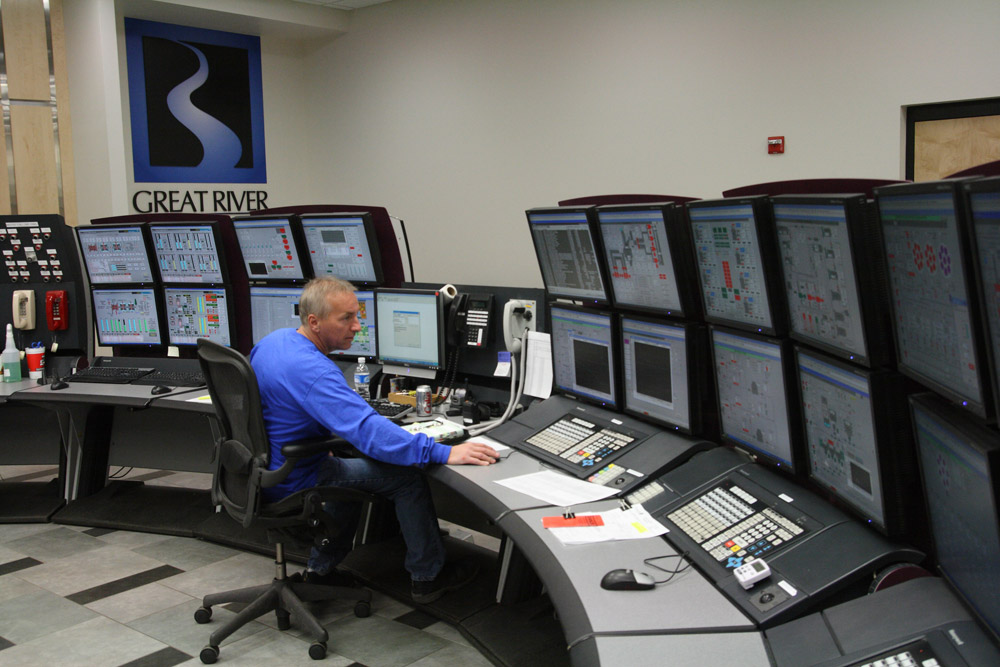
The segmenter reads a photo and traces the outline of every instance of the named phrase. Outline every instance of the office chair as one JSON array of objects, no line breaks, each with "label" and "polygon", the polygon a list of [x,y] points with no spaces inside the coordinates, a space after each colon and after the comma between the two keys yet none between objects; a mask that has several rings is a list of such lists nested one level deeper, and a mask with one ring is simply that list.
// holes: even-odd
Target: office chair
[{"label": "office chair", "polygon": [[283,544],[290,538],[295,540],[295,529],[313,534],[317,542],[342,530],[322,508],[324,502],[371,502],[377,497],[354,489],[322,487],[299,491],[273,503],[263,500],[261,490],[279,484],[291,471],[296,461],[328,450],[345,441],[338,438],[314,439],[289,443],[282,448],[286,461],[279,470],[267,471],[270,445],[265,431],[257,379],[246,357],[234,350],[204,339],[198,339],[197,352],[222,434],[217,441],[211,495],[213,504],[220,506],[246,529],[257,526],[266,529],[269,543],[274,543],[276,575],[270,584],[206,595],[194,616],[198,623],[209,623],[213,605],[235,602],[248,605],[214,632],[199,656],[203,663],[210,664],[218,660],[220,642],[246,624],[273,609],[276,613],[279,631],[289,629],[291,616],[315,638],[308,651],[313,660],[325,657],[328,634],[303,602],[340,599],[356,601],[354,612],[359,618],[370,615],[371,592],[363,588],[310,584],[287,576]]}]

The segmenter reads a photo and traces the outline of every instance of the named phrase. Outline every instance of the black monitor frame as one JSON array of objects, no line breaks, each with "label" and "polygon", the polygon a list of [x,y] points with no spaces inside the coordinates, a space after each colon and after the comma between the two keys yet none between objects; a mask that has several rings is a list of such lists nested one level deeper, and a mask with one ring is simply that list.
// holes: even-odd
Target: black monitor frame
[{"label": "black monitor frame", "polygon": [[243,267],[250,285],[292,285],[303,284],[313,277],[311,260],[307,254],[304,234],[298,217],[292,214],[280,215],[269,215],[265,213],[233,218],[232,223],[238,243],[240,238],[239,232],[241,225],[245,226],[255,223],[265,223],[286,224],[288,232],[293,244],[295,256],[302,271],[302,278],[279,278],[251,275],[242,244],[240,244],[240,253],[243,260]]},{"label": "black monitor frame", "polygon": [[[880,251],[881,238],[874,205],[861,194],[837,195],[780,195],[771,197],[782,275],[789,317],[789,336],[793,339],[828,353],[871,368],[891,366],[895,359],[891,330],[892,326],[886,304],[889,299],[889,289],[884,257]],[[798,319],[793,313],[793,287],[789,284],[779,210],[783,206],[833,206],[843,212],[850,257],[845,268],[852,271],[856,293],[852,295],[865,352],[852,350],[821,335],[810,335],[797,328]]]},{"label": "black monitor frame", "polygon": [[305,214],[299,216],[299,221],[302,226],[303,240],[303,249],[308,259],[307,264],[314,277],[333,274],[318,271],[312,256],[312,250],[308,244],[308,235],[305,230],[312,224],[317,224],[323,221],[332,221],[354,219],[361,219],[366,242],[368,244],[371,262],[375,280],[356,280],[343,276],[335,276],[350,282],[356,286],[370,289],[384,285],[384,276],[381,259],[381,255],[374,221],[371,213],[366,211],[340,212]]},{"label": "black monitor frame", "polygon": [[[659,316],[676,317],[691,320],[700,320],[702,316],[701,301],[695,276],[690,228],[684,221],[684,208],[677,204],[666,202],[653,204],[628,204],[599,206],[596,211],[608,280],[607,287],[616,309]],[[615,272],[608,244],[604,242],[604,229],[609,225],[622,223],[605,218],[613,215],[626,213],[647,214],[658,214],[661,218],[659,226],[671,264],[678,303],[676,308],[651,306],[625,301],[615,288]]]},{"label": "black monitor frame", "polygon": [[[562,299],[580,302],[590,306],[607,307],[613,305],[602,239],[597,220],[596,206],[570,206],[568,207],[540,207],[528,209],[525,213],[540,272],[549,300]],[[532,220],[532,216],[547,215],[564,215],[583,214],[588,228],[589,237],[594,254],[593,260],[597,269],[604,295],[595,298],[587,297],[555,284],[546,269],[547,263],[543,256],[540,241],[535,231],[535,225],[544,224]]]},{"label": "black monitor frame", "polygon": [[[788,325],[787,305],[780,270],[775,269],[780,261],[775,228],[770,203],[766,196],[755,196],[726,199],[702,200],[685,203],[687,223],[691,232],[694,268],[697,275],[698,289],[705,321],[710,323],[771,336],[782,336],[787,333]],[[720,316],[712,313],[707,303],[707,287],[698,260],[699,248],[694,226],[697,221],[693,219],[692,212],[699,212],[715,208],[730,208],[749,207],[753,216],[755,229],[754,240],[760,254],[762,288],[768,300],[768,308],[771,324],[766,326]]]},{"label": "black monitor frame", "polygon": [[[134,356],[139,351],[146,351],[160,353],[167,348],[167,336],[164,303],[161,290],[149,285],[124,287],[116,286],[106,286],[90,287],[90,304],[94,319],[95,339],[98,345],[123,350],[123,356]],[[110,292],[124,292],[149,291],[153,297],[155,310],[160,332],[160,343],[138,343],[111,341],[102,338],[98,317],[95,292]]]},{"label": "black monitor frame", "polygon": [[173,284],[164,286],[161,289],[163,300],[163,314],[167,321],[164,327],[164,331],[169,345],[173,347],[186,348],[196,346],[197,342],[179,342],[174,339],[170,331],[169,319],[170,315],[167,304],[167,290],[194,291],[223,291],[226,299],[226,314],[229,325],[229,342],[228,347],[237,348],[238,338],[238,330],[235,316],[236,312],[234,294],[231,288],[221,285],[195,284]]},{"label": "black monitor frame", "polygon": [[[152,252],[151,241],[149,231],[144,223],[125,223],[113,225],[80,225],[73,228],[82,258],[83,270],[87,278],[88,284],[92,286],[134,286],[155,285],[157,281],[158,270],[155,264],[155,257]],[[130,280],[126,281],[108,280],[94,280],[92,269],[88,259],[88,253],[85,249],[84,237],[92,233],[109,233],[117,231],[138,229],[145,253],[150,275],[150,280]]]},{"label": "black monitor frame", "polygon": [[444,370],[447,363],[445,343],[445,309],[444,298],[439,290],[407,288],[375,288],[376,317],[376,334],[381,336],[380,332],[390,331],[393,327],[380,321],[380,301],[389,302],[381,299],[382,295],[403,294],[435,295],[436,301],[436,320],[437,336],[436,347],[438,359],[436,363],[430,363],[393,357],[387,358],[385,346],[377,341],[378,363],[383,366],[383,373],[390,375],[410,376],[429,379],[433,379],[439,371]]},{"label": "black monitor frame", "polygon": [[[958,254],[963,266],[961,279],[964,283],[967,298],[972,352],[975,358],[975,376],[980,388],[981,400],[977,402],[960,394],[958,390],[947,386],[908,363],[905,358],[906,352],[901,345],[898,327],[899,313],[894,295],[889,301],[894,323],[892,327],[897,359],[897,368],[903,373],[966,409],[991,423],[995,421],[992,382],[988,376],[991,367],[984,335],[985,331],[978,293],[980,288],[973,270],[971,219],[962,190],[963,179],[891,185],[875,189],[875,199],[879,206],[879,224],[882,242],[882,252],[887,258],[890,252],[885,234],[887,225],[882,214],[882,206],[886,200],[896,196],[950,195],[954,208],[957,240],[959,245]],[[886,259],[890,295],[895,290],[892,281],[893,266]]]},{"label": "black monitor frame", "polygon": [[[709,325],[709,344],[715,383],[716,397],[719,419],[719,432],[721,441],[748,454],[756,462],[793,474],[802,473],[804,459],[803,452],[801,417],[798,389],[791,344],[788,339],[777,339],[742,330]],[[778,347],[781,364],[779,371],[785,390],[785,407],[790,457],[788,461],[783,460],[774,454],[726,433],[724,419],[723,393],[718,385],[718,370],[720,362],[716,354],[715,336],[716,332]],[[767,402],[778,401],[777,396],[769,396]]]},{"label": "black monitor frame", "polygon": [[[151,257],[154,261],[159,283],[166,285],[229,285],[230,281],[227,264],[225,245],[223,241],[222,231],[218,222],[207,220],[196,220],[190,221],[172,220],[170,221],[148,222],[151,246]],[[219,263],[219,271],[222,277],[221,281],[165,279],[158,259],[154,233],[159,229],[175,228],[208,227],[211,231],[215,245],[215,254]]]},{"label": "black monitor frame", "polygon": [[[925,527],[923,508],[912,490],[920,483],[907,398],[915,388],[914,384],[896,371],[863,368],[797,343],[793,348],[801,413],[802,436],[804,443],[803,471],[815,488],[834,504],[857,517],[865,524],[887,537],[912,538]],[[833,488],[814,472],[812,450],[817,444],[810,439],[808,415],[805,404],[806,397],[802,388],[803,374],[808,373],[801,364],[803,356],[841,372],[856,376],[866,384],[874,444],[874,460],[864,462],[858,467],[867,466],[876,477],[879,489],[877,501],[881,508],[882,521],[862,507],[848,491]],[[844,425],[846,415],[839,413],[832,418]]]},{"label": "black monitor frame", "polygon": [[[610,309],[594,309],[564,302],[549,301],[546,308],[548,317],[547,324],[547,330],[553,338],[556,334],[554,327],[554,320],[559,315],[559,311],[566,311],[586,316],[596,316],[608,319],[610,336],[609,347],[611,355],[609,374],[612,385],[611,402],[568,387],[563,387],[558,384],[558,380],[553,373],[553,389],[561,394],[614,411],[621,411],[623,397],[622,390],[623,380],[620,339],[620,333],[618,329],[619,319]],[[555,355],[555,339],[552,343],[553,358]]]}]

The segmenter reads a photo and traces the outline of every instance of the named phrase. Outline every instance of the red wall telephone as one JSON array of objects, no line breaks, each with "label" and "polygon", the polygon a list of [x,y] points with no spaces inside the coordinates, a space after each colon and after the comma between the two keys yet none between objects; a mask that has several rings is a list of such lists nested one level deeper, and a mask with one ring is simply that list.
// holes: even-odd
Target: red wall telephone
[{"label": "red wall telephone", "polygon": [[54,331],[64,330],[68,329],[69,324],[68,319],[68,299],[66,290],[54,290],[46,292],[46,317],[49,330]]}]

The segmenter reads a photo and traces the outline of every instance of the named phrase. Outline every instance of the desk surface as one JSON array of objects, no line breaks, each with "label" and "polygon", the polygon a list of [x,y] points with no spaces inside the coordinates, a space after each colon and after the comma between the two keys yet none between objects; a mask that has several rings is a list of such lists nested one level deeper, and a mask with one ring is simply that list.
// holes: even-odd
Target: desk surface
[{"label": "desk surface", "polygon": [[771,664],[761,635],[757,632],[739,633],[648,635],[602,636],[589,638],[571,649],[572,664],[576,667],[588,667],[595,664],[604,667],[633,667],[637,665],[649,665],[668,664],[674,667],[703,667],[707,665],[738,665],[742,667],[765,667]]},{"label": "desk surface", "polygon": [[198,391],[205,392],[204,388],[175,388],[170,394],[153,395],[151,386],[123,384],[93,383],[70,382],[66,388],[54,391],[51,384],[39,386],[32,381],[25,388],[10,395],[10,400],[20,400],[41,403],[109,405],[119,405],[129,407],[147,407],[164,399]]},{"label": "desk surface", "polygon": [[24,379],[18,382],[0,382],[0,403],[5,402],[10,396],[19,391],[39,386],[36,380],[32,379]]}]

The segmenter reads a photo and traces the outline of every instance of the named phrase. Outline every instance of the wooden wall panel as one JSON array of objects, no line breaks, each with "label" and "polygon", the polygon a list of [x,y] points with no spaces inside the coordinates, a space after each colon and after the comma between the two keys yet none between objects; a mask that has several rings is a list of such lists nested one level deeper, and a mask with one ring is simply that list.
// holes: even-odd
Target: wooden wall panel
[{"label": "wooden wall panel", "polygon": [[49,64],[44,5],[40,0],[4,0],[2,4],[2,16],[4,39],[4,53],[6,61],[9,99],[14,100],[32,100],[48,102],[50,98]]},{"label": "wooden wall panel", "polygon": [[65,34],[62,7],[62,0],[50,0],[50,12],[55,82],[57,94],[59,148],[62,191],[63,216],[68,225],[76,226],[78,220],[77,201],[75,182],[74,157],[70,116],[71,107],[66,59]]},{"label": "wooden wall panel", "polygon": [[6,123],[0,122],[0,215],[7,215],[11,214],[10,184],[7,151]]},{"label": "wooden wall panel", "polygon": [[11,105],[11,127],[13,142],[14,167],[18,214],[34,214],[59,213],[59,174],[56,167],[55,142],[52,127],[52,109],[48,106]]},{"label": "wooden wall panel", "polygon": [[1000,115],[925,121],[914,123],[914,181],[936,180],[970,167],[1000,159]]}]

